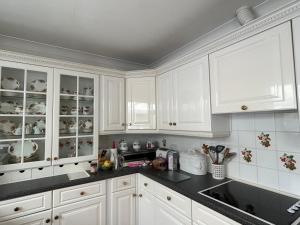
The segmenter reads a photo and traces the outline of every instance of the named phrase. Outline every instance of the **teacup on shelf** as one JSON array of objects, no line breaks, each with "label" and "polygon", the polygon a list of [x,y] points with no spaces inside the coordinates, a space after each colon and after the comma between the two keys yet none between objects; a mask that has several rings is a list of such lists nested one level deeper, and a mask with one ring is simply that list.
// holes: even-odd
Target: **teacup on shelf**
[{"label": "teacup on shelf", "polygon": [[89,106],[83,106],[82,109],[82,114],[85,115],[90,115],[91,113],[91,107]]},{"label": "teacup on shelf", "polygon": [[87,95],[92,96],[93,95],[93,91],[94,89],[90,87],[85,87],[87,88],[83,88],[83,95]]}]

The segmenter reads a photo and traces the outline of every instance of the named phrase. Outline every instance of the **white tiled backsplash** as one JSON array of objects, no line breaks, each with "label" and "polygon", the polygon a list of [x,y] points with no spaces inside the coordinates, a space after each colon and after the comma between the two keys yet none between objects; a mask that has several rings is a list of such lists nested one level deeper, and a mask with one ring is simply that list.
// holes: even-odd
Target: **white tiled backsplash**
[{"label": "white tiled backsplash", "polygon": [[[298,116],[298,112],[277,112],[275,113],[254,113],[232,114],[232,131],[230,137],[209,139],[203,138],[167,135],[117,135],[111,136],[109,141],[115,140],[117,141],[124,136],[129,143],[134,139],[142,141],[145,139],[151,139],[160,143],[164,137],[167,141],[167,147],[180,151],[184,151],[201,148],[202,144],[215,145],[222,144],[231,149],[231,151],[237,152],[237,156],[227,164],[227,177],[236,178],[291,194],[300,195],[300,125]],[[270,147],[264,147],[258,137],[263,133],[270,137]],[[290,163],[288,168],[286,168],[280,158],[286,153],[288,157],[293,156],[295,169],[291,162],[291,158],[286,158]],[[251,160],[245,160],[241,151],[251,151]]]}]

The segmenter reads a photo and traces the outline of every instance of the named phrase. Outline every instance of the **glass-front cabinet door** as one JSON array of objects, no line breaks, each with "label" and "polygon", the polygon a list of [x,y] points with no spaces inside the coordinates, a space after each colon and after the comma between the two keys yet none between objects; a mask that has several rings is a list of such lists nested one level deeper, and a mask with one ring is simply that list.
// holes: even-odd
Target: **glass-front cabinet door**
[{"label": "glass-front cabinet door", "polygon": [[60,69],[55,69],[54,88],[54,119],[53,159],[53,164],[57,164],[84,161],[97,159],[98,145],[98,104],[98,100],[94,98],[98,95],[98,75]]},{"label": "glass-front cabinet door", "polygon": [[0,61],[0,172],[35,167],[51,165],[52,117],[52,104],[53,82],[53,69],[50,68],[4,61]]}]

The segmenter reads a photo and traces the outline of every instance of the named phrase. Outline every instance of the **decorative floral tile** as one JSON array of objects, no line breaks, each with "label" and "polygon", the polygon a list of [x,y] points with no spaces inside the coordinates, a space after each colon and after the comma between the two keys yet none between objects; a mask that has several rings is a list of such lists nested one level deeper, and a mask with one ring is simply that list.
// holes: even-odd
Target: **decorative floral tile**
[{"label": "decorative floral tile", "polygon": [[266,133],[262,132],[261,133],[258,137],[259,140],[261,145],[267,148],[271,146],[271,139],[269,134],[264,134]]},{"label": "decorative floral tile", "polygon": [[282,162],[284,167],[292,171],[296,169],[296,160],[294,159],[294,155],[289,155],[286,153],[284,153],[280,158],[281,162]]},{"label": "decorative floral tile", "polygon": [[247,150],[247,148],[245,148],[245,149],[241,151],[243,157],[243,161],[244,160],[248,163],[250,163],[252,160],[253,155],[251,150]]}]

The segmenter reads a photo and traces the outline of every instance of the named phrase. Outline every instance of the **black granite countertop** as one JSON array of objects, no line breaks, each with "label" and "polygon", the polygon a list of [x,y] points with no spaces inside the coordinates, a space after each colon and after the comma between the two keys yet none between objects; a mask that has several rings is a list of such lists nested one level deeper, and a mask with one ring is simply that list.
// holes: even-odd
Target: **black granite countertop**
[{"label": "black granite countertop", "polygon": [[63,188],[86,183],[109,179],[112,178],[136,173],[140,173],[158,182],[183,195],[234,220],[244,225],[248,225],[252,224],[263,225],[267,224],[255,218],[230,207],[199,194],[198,192],[215,186],[230,180],[228,179],[220,181],[213,179],[210,174],[203,176],[192,175],[181,171],[181,173],[189,175],[191,178],[182,182],[176,183],[164,179],[160,176],[158,171],[148,168],[124,168],[117,171],[109,171],[101,172],[96,175],[92,175],[89,177],[70,181],[67,175],[63,175],[44,178],[33,180],[25,181],[9,184],[0,185],[0,201],[6,200],[27,195]]}]

